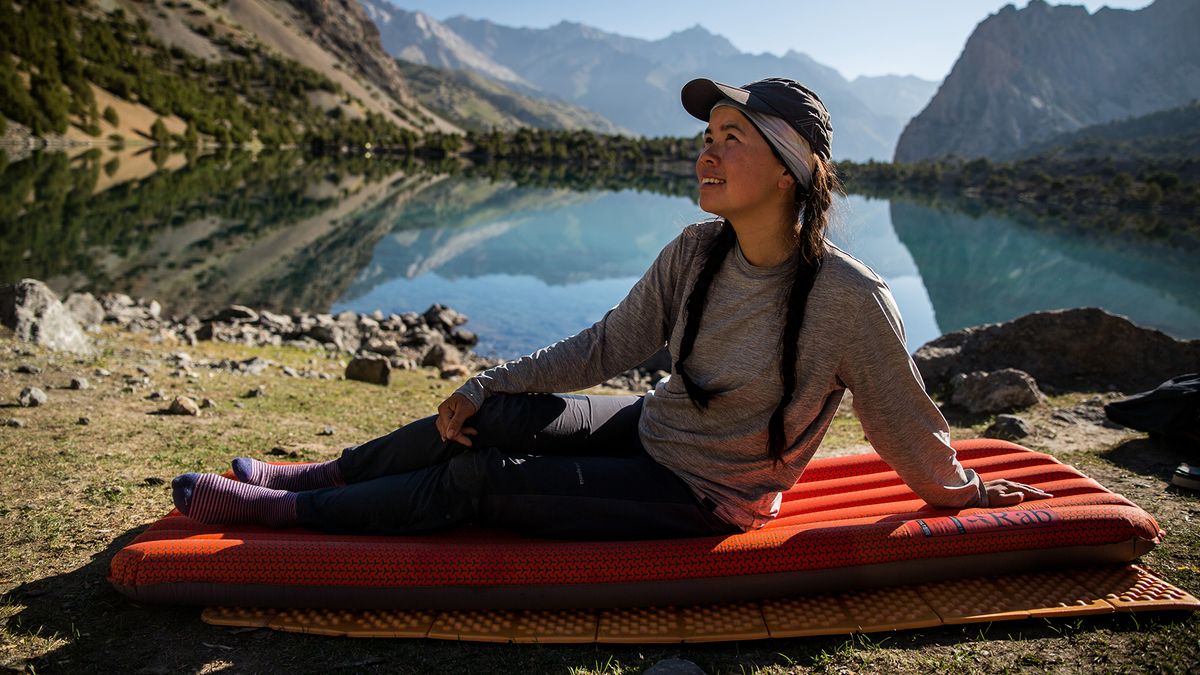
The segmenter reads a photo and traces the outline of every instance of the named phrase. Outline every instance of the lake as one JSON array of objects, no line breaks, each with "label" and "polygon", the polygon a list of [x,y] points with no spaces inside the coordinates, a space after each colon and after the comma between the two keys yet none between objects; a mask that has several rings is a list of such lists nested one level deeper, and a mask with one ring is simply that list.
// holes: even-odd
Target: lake
[{"label": "lake", "polygon": [[[439,301],[468,315],[482,354],[514,358],[590,326],[621,299],[663,247],[688,224],[705,217],[692,199],[628,176],[625,187],[581,189],[587,181],[434,173],[375,159],[308,158],[293,154],[196,158],[182,166],[135,155],[112,157],[94,153],[72,158],[42,154],[4,166],[0,182],[0,282],[30,276],[46,280],[60,295],[74,290],[119,291],[160,300],[169,312],[202,314],[234,302],[286,311],[418,312]],[[1181,338],[1200,338],[1200,275],[1192,253],[1145,241],[1114,240],[1074,232],[1069,223],[1028,225],[1001,215],[976,216],[944,207],[851,195],[837,204],[832,240],[876,270],[890,284],[905,321],[909,351],[944,333],[977,324],[1004,321],[1038,310],[1096,305]]]}]

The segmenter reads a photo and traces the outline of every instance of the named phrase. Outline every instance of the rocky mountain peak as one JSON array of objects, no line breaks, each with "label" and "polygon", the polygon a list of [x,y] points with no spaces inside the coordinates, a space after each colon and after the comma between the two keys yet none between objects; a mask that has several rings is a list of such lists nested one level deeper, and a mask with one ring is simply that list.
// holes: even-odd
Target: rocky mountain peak
[{"label": "rocky mountain peak", "polygon": [[894,152],[897,162],[937,157],[998,157],[1065,132],[1126,117],[1134,117],[1181,105],[1200,96],[1200,45],[1190,36],[1200,21],[1200,3],[1183,0],[1160,0],[1141,10],[1100,11],[1091,15],[1082,6],[1052,5],[1035,0],[1022,10],[1007,6],[978,25],[951,72],[929,105],[907,125]]},{"label": "rocky mountain peak", "polygon": [[476,72],[501,82],[529,87],[526,81],[510,69],[489,57],[447,25],[420,11],[409,11],[396,7],[386,0],[359,0],[367,13],[372,16],[387,16],[387,21],[378,21],[381,31],[381,43],[388,52],[408,62],[455,70],[464,70]]},{"label": "rocky mountain peak", "polygon": [[[343,62],[355,65],[364,76],[382,89],[395,100],[409,107],[419,108],[409,91],[395,63],[382,47],[379,30],[360,4],[354,0],[291,0],[291,4],[303,13],[312,23],[312,38],[325,49],[340,58]],[[449,130],[453,127],[444,123],[439,126],[444,130]]]}]

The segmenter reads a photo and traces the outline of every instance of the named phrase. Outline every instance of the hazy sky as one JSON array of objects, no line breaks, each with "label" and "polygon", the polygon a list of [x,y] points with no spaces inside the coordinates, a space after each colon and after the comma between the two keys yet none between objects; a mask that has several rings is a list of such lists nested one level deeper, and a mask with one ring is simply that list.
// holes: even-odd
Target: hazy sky
[{"label": "hazy sky", "polygon": [[[781,55],[791,48],[806,53],[851,79],[859,75],[910,74],[938,82],[948,74],[975,25],[1008,3],[999,0],[794,0],[785,3],[762,0],[603,0],[584,2],[560,0],[390,0],[403,9],[419,10],[440,20],[460,14],[511,26],[546,27],[564,20],[579,22],[611,32],[654,40],[697,24],[729,39],[740,50],[753,53],[769,52]],[[1149,0],[1087,0],[1080,2],[1054,2],[1050,4],[1083,4],[1091,13],[1103,6],[1135,10],[1151,4]],[[1017,0],[1011,4],[1024,8],[1028,0]]]}]

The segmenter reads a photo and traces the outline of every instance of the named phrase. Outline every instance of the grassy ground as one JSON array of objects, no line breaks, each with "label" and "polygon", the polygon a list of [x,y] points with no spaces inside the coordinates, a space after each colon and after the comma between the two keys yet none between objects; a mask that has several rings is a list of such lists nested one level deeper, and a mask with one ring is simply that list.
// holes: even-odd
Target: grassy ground
[{"label": "grassy ground", "polygon": [[[394,671],[636,673],[667,657],[689,658],[710,673],[1103,671],[1195,672],[1200,661],[1200,620],[1196,615],[1160,613],[1052,621],[1025,621],[869,635],[697,645],[637,646],[517,646],[414,640],[356,640],[208,626],[200,621],[198,609],[137,605],[113,591],[105,579],[111,556],[170,508],[169,480],[185,471],[223,471],[236,455],[311,460],[335,457],[343,446],[371,438],[428,413],[458,384],[424,371],[402,371],[388,388],[341,380],[294,379],[281,374],[281,365],[340,374],[344,364],[324,355],[287,348],[255,348],[209,343],[185,350],[195,359],[244,359],[257,354],[278,364],[256,377],[196,367],[197,378],[175,375],[163,357],[181,347],[107,331],[100,356],[87,360],[39,350],[0,335],[0,419],[21,418],[23,427],[0,426],[0,668],[38,672],[103,670],[135,673],[288,671],[293,672]],[[1029,445],[1058,455],[1150,511],[1168,532],[1166,542],[1144,559],[1154,572],[1194,594],[1200,594],[1200,505],[1195,494],[1169,486],[1170,471],[1182,458],[1136,435],[1097,428],[1056,429],[1049,414],[1083,402],[1085,395],[1060,396],[1029,413],[1039,431]],[[863,450],[861,430],[847,413],[838,416],[822,453]],[[200,418],[159,415],[176,393],[215,400]],[[25,386],[39,386],[51,396],[47,406],[17,408],[17,394]],[[989,419],[954,419],[956,438],[976,435]],[[86,391],[66,389],[71,377],[82,375],[92,384]],[[264,384],[266,396],[243,399],[243,393]],[[14,372],[23,363],[43,369],[38,375]],[[157,389],[166,395],[165,402],[145,399]],[[106,378],[93,374],[98,367],[112,371]]]}]

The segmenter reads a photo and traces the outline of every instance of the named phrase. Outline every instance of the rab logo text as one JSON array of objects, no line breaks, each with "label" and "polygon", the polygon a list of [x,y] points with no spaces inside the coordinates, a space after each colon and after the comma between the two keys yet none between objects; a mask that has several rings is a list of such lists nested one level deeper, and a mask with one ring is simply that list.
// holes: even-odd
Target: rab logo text
[{"label": "rab logo text", "polygon": [[958,535],[976,532],[991,532],[1013,528],[1043,527],[1061,519],[1054,511],[1047,509],[986,513],[962,517],[951,516],[909,521],[908,527],[914,534],[918,532],[927,537]]}]

